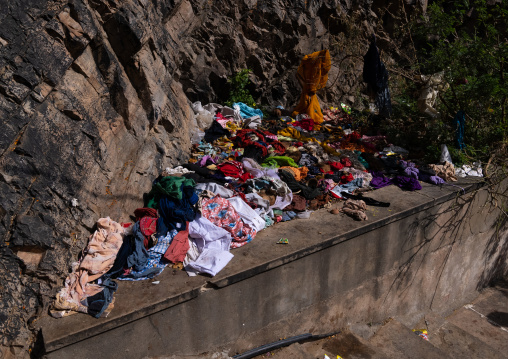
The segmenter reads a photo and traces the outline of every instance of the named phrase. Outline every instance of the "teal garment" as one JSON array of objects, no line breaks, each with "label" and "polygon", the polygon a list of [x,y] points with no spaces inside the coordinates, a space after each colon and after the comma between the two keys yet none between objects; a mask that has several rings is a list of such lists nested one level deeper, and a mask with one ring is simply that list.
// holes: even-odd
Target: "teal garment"
[{"label": "teal garment", "polygon": [[263,118],[263,114],[262,110],[258,109],[255,109],[241,102],[236,102],[238,103],[233,103],[232,107],[235,109],[235,106],[239,106],[240,114],[242,118],[249,118],[257,115],[258,116],[262,119]]},{"label": "teal garment", "polygon": [[171,198],[181,200],[183,192],[182,191],[182,186],[190,186],[195,187],[195,183],[194,180],[183,177],[170,176],[166,176],[161,178],[158,182],[153,185],[151,191],[147,195],[145,201],[145,207],[154,208],[158,208],[158,204],[159,200],[162,196],[167,196]]},{"label": "teal garment", "polygon": [[265,159],[265,160],[261,165],[261,166],[266,167],[278,167],[289,166],[297,168],[299,167],[292,158],[285,156],[272,156],[274,157],[269,157]]},{"label": "teal garment", "polygon": [[366,168],[364,169],[369,169],[369,165],[367,161],[362,157],[362,152],[360,151],[355,151],[357,150],[353,151],[358,155],[358,159],[361,164]]}]

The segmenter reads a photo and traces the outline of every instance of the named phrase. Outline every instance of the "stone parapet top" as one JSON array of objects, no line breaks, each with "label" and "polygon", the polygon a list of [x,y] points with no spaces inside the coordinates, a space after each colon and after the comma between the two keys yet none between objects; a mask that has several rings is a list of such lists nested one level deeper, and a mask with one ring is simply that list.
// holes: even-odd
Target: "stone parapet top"
[{"label": "stone parapet top", "polygon": [[[406,192],[395,186],[390,186],[365,194],[376,200],[391,203],[390,207],[378,207],[368,206],[367,215],[369,220],[360,222],[342,214],[332,214],[324,208],[314,212],[309,219],[298,219],[277,224],[258,233],[252,242],[245,246],[232,250],[234,257],[225,268],[214,277],[200,276],[190,277],[183,271],[172,269],[170,265],[158,276],[152,280],[135,282],[125,281],[118,281],[119,287],[115,295],[115,303],[114,308],[107,318],[96,319],[90,316],[80,313],[59,319],[46,316],[39,320],[38,324],[42,331],[46,352],[50,352],[179,304],[197,297],[201,291],[221,288],[248,278],[348,240],[452,199],[461,195],[462,191],[457,187],[446,185],[439,187],[422,182],[422,191]],[[467,193],[483,186],[483,180],[476,178],[466,178],[454,183]],[[288,238],[289,244],[277,244],[278,238]],[[342,204],[338,203],[332,208],[340,208]]]}]

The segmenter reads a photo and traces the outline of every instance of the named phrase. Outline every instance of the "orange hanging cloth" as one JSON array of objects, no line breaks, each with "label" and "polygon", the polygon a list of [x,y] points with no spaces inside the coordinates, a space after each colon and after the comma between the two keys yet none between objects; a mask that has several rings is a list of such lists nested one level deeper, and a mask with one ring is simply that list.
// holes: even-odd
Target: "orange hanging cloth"
[{"label": "orange hanging cloth", "polygon": [[323,121],[323,116],[316,93],[320,89],[324,88],[328,79],[328,73],[331,67],[331,58],[328,50],[322,50],[308,55],[304,56],[297,70],[297,77],[302,87],[302,94],[299,103],[294,110],[292,114],[293,117],[300,113],[306,113],[313,119],[316,129]]}]

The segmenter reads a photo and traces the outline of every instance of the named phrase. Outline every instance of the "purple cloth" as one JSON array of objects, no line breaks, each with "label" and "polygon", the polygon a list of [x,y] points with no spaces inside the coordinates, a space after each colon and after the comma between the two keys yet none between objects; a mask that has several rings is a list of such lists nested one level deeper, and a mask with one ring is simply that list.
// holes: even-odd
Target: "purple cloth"
[{"label": "purple cloth", "polygon": [[207,160],[211,160],[213,163],[217,163],[216,162],[210,155],[206,155],[204,156],[203,156],[199,163],[199,164],[201,167],[205,167],[207,162]]},{"label": "purple cloth", "polygon": [[404,170],[405,174],[410,177],[413,178],[418,179],[419,171],[416,167],[412,166],[407,166]]},{"label": "purple cloth", "polygon": [[373,177],[373,178],[370,183],[370,186],[376,189],[382,188],[388,186],[392,184],[392,180],[390,178],[386,178],[382,173],[378,172],[373,172],[371,173]]},{"label": "purple cloth", "polygon": [[422,172],[419,175],[419,179],[422,181],[430,183],[435,185],[439,185],[445,183],[445,182],[441,177],[437,176],[430,175],[426,173]]},{"label": "purple cloth", "polygon": [[392,184],[396,185],[402,189],[412,191],[417,190],[421,190],[422,188],[420,184],[416,178],[407,177],[403,176],[398,176],[392,179],[386,177],[382,174],[378,172],[372,172],[373,178],[370,183],[370,186],[377,189],[380,188],[385,187]]},{"label": "purple cloth", "polygon": [[422,188],[420,184],[416,178],[406,177],[402,176],[398,176],[393,179],[393,184],[397,185],[399,187],[404,190],[412,191],[417,190],[421,190]]}]

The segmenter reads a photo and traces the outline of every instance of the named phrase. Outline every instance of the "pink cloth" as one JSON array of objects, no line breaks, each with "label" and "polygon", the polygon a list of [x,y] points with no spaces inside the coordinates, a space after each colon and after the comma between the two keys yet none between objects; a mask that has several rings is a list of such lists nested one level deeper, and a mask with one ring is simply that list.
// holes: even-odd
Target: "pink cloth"
[{"label": "pink cloth", "polygon": [[215,225],[224,229],[232,235],[233,241],[231,244],[231,248],[237,248],[244,245],[252,240],[256,234],[256,230],[250,227],[248,224],[244,223],[240,216],[232,205],[228,200],[224,199],[219,196],[216,196],[210,199],[203,198],[202,203],[202,216],[206,218]]},{"label": "pink cloth", "polygon": [[118,223],[108,218],[102,218],[97,221],[97,230],[89,240],[85,253],[81,261],[73,264],[73,270],[65,280],[65,285],[57,295],[54,304],[54,308],[58,310],[72,310],[87,313],[87,307],[82,305],[81,302],[84,298],[95,295],[103,290],[102,286],[90,283],[109,271],[113,265],[117,254],[123,242],[123,238],[125,234],[125,229]]}]

